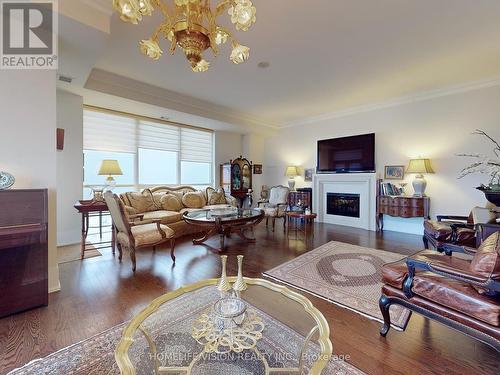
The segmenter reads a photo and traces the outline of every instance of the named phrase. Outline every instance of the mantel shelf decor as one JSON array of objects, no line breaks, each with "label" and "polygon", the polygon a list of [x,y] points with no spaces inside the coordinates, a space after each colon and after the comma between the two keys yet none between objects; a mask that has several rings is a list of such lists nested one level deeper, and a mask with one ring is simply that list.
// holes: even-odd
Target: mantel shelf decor
[{"label": "mantel shelf decor", "polygon": [[206,72],[211,64],[203,56],[204,51],[210,48],[216,57],[219,51],[219,47],[230,39],[232,48],[230,59],[234,64],[239,64],[247,60],[249,56],[249,47],[239,44],[229,30],[222,26],[216,19],[225,12],[230,16],[230,20],[236,30],[246,31],[256,22],[256,9],[250,0],[220,0],[217,5],[211,7],[210,0],[113,0],[114,9],[118,11],[123,21],[135,24],[142,20],[142,16],[151,16],[156,9],[163,15],[163,20],[150,38],[140,42],[140,49],[142,53],[153,60],[157,60],[161,57],[163,52],[159,44],[160,35],[170,42],[170,53],[174,54],[177,47],[182,49],[194,72]]}]

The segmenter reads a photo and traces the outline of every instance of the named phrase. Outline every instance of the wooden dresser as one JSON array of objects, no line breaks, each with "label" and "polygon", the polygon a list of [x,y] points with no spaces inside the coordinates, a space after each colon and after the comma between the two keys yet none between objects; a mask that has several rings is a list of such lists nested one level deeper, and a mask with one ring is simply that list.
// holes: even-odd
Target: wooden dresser
[{"label": "wooden dresser", "polygon": [[377,198],[377,226],[378,230],[383,230],[383,215],[387,215],[395,217],[408,218],[418,217],[429,218],[430,202],[430,197],[390,196],[379,195]]},{"label": "wooden dresser", "polygon": [[48,244],[47,240],[48,230],[47,189],[37,190],[10,190],[0,191],[0,289],[1,287],[0,317],[39,306],[48,304]]}]

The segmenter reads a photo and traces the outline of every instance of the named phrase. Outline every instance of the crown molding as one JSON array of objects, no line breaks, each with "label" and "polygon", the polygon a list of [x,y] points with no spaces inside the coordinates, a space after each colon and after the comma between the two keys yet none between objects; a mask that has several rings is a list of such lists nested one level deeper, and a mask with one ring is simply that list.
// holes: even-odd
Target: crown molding
[{"label": "crown molding", "polygon": [[363,105],[323,114],[314,116],[307,117],[289,122],[280,127],[281,129],[304,125],[350,116],[361,113],[379,110],[432,99],[452,95],[458,94],[490,87],[500,86],[500,77],[493,77],[493,78],[457,85],[450,86],[433,90],[425,91],[380,102]]},{"label": "crown molding", "polygon": [[113,7],[112,9],[111,1],[107,0],[80,0],[81,2],[98,11],[107,15],[108,16],[112,16],[113,12]]},{"label": "crown molding", "polygon": [[84,87],[88,89],[107,94],[161,107],[189,114],[203,117],[235,125],[244,125],[251,129],[256,127],[275,130],[279,128],[277,125],[256,117],[250,114],[219,105],[213,103],[142,82],[100,69],[94,68],[91,73]]},{"label": "crown molding", "polygon": [[113,11],[110,1],[104,0],[66,0],[58,2],[58,10],[59,14],[87,26],[108,34],[110,33],[111,18]]}]

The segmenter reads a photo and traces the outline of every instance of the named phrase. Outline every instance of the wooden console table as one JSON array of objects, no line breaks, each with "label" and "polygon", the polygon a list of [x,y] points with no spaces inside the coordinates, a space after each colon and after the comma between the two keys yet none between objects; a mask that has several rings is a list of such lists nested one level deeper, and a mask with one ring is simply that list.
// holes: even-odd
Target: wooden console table
[{"label": "wooden console table", "polygon": [[383,230],[383,215],[387,215],[395,217],[408,218],[420,217],[429,219],[430,205],[430,197],[397,196],[377,196],[377,229],[381,231]]}]

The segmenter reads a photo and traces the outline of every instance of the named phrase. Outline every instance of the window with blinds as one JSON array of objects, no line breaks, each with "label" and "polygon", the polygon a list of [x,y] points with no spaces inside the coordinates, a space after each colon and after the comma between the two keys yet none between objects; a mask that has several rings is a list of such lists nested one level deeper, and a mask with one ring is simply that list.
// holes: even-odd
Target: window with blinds
[{"label": "window with blinds", "polygon": [[124,175],[114,176],[117,184],[114,192],[128,191],[131,187],[137,190],[153,185],[169,185],[184,184],[205,186],[213,185],[213,132],[189,127],[184,127],[174,124],[150,121],[118,114],[90,110],[86,109],[83,117],[84,159],[84,187],[89,187],[93,185],[103,185],[106,177],[96,175],[103,159],[117,159]]}]

